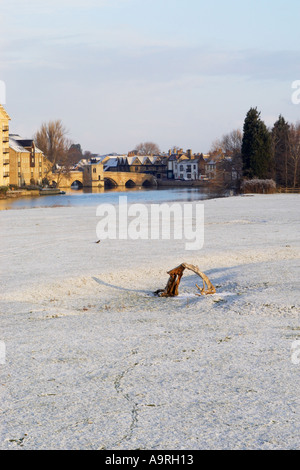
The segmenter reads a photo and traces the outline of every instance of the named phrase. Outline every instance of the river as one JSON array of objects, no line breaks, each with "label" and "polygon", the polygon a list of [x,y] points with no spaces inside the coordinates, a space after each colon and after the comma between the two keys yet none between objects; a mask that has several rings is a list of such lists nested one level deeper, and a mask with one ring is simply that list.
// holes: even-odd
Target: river
[{"label": "river", "polygon": [[230,196],[230,193],[222,194],[200,188],[183,188],[151,189],[131,189],[121,190],[119,188],[108,190],[69,190],[64,194],[45,196],[30,197],[10,198],[0,200],[0,210],[10,210],[47,207],[63,207],[86,206],[96,206],[102,203],[110,203],[114,204],[118,203],[120,196],[127,196],[128,203],[158,203],[178,201],[193,201],[209,199],[222,196]]}]

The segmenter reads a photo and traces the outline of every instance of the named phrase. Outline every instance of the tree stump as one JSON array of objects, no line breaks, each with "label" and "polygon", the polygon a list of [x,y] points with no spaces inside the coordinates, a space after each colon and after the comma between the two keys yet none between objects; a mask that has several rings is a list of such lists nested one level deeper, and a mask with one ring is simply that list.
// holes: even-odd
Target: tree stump
[{"label": "tree stump", "polygon": [[169,271],[169,279],[165,289],[161,289],[157,290],[154,294],[160,297],[173,297],[178,296],[179,290],[179,285],[185,269],[190,270],[202,278],[203,282],[203,288],[201,288],[196,284],[197,289],[201,292],[195,295],[208,295],[215,294],[216,290],[212,283],[206,275],[200,271],[198,267],[186,263],[182,263],[181,265]]}]

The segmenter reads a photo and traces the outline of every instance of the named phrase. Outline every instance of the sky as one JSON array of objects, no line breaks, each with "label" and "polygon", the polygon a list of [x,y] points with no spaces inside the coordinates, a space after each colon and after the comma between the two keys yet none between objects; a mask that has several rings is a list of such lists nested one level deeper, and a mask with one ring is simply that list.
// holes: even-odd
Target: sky
[{"label": "sky", "polygon": [[265,123],[271,127],[281,114],[290,123],[300,119],[300,105],[292,102],[292,83],[300,78],[300,0],[124,0],[0,0],[0,83],[5,85],[5,107],[11,118],[10,131],[31,139],[43,123],[60,119],[68,131],[68,138],[86,150],[99,154],[126,153],[142,142],[153,141],[164,153],[174,146],[207,154],[215,140],[236,129],[242,129],[246,114],[251,107],[257,107]]}]

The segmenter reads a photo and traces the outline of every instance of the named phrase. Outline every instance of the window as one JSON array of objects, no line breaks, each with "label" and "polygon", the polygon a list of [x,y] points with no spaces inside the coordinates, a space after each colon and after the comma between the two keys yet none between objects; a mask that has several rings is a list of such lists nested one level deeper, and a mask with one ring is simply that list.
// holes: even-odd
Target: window
[{"label": "window", "polygon": [[93,173],[96,173],[96,168],[93,168]]},{"label": "window", "polygon": [[180,165],[180,171],[184,171],[183,165]]}]

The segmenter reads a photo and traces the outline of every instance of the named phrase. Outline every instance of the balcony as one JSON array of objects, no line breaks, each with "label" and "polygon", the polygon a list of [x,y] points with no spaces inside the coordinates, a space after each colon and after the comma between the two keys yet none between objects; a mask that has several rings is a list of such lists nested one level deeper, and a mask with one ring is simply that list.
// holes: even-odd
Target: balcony
[{"label": "balcony", "polygon": [[9,159],[3,159],[3,165],[8,165],[10,163]]},{"label": "balcony", "polygon": [[4,143],[8,143],[9,141],[9,137],[7,136],[3,136],[2,142]]},{"label": "balcony", "polygon": [[9,126],[3,126],[2,129],[3,132],[8,132],[9,130]]},{"label": "balcony", "polygon": [[9,149],[8,148],[4,148],[2,152],[4,154],[9,154]]},{"label": "balcony", "polygon": [[9,177],[9,172],[4,172],[3,175],[4,178]]}]

